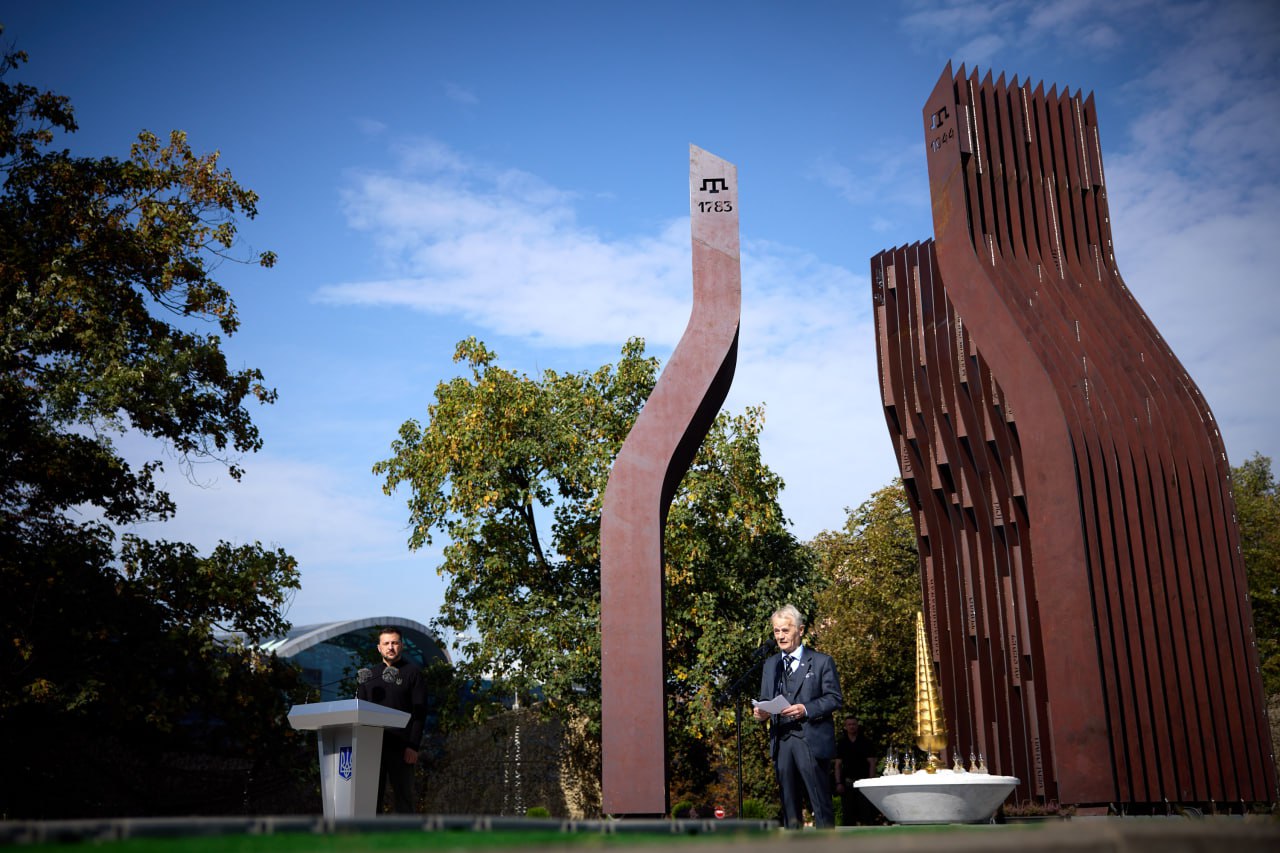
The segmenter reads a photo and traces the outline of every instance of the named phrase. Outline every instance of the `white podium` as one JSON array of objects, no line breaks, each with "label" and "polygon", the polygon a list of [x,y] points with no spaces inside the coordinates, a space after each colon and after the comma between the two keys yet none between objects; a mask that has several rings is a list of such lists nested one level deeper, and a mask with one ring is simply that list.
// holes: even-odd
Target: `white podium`
[{"label": "white podium", "polygon": [[287,716],[294,730],[316,730],[322,787],[323,816],[327,819],[376,816],[378,807],[377,801],[383,729],[402,729],[411,718],[410,713],[355,699],[295,705]]}]

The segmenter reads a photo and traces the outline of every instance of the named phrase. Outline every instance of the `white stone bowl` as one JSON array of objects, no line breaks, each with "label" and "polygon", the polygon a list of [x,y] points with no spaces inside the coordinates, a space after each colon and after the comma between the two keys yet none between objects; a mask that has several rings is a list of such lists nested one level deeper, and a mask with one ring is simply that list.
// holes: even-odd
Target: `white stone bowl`
[{"label": "white stone bowl", "polygon": [[903,774],[858,780],[854,784],[892,823],[901,824],[981,823],[989,821],[997,809],[1019,782],[1017,777],[972,773],[959,773],[946,769],[940,769],[932,775],[921,770],[909,775]]}]

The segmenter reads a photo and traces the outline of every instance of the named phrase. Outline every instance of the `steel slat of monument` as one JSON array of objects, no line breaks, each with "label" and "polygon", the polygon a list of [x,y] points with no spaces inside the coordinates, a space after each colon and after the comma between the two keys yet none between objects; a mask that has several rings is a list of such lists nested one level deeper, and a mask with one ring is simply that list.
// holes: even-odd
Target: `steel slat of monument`
[{"label": "steel slat of monument", "polygon": [[[933,563],[935,594],[940,593],[949,610],[966,625],[966,631],[953,633],[947,648],[954,660],[965,661],[970,657],[970,648],[976,655],[980,649],[982,632],[979,625],[968,627],[969,602],[975,594],[973,577],[969,569],[973,562],[969,543],[955,535],[954,523],[950,517],[954,510],[949,501],[936,501],[937,489],[921,490],[917,498],[933,517],[931,542],[934,558]],[[894,262],[903,272],[902,277],[913,283],[906,293],[908,309],[916,318],[916,326],[925,329],[925,318],[921,303],[920,281],[928,279],[921,272],[921,247],[917,243],[897,255]],[[985,695],[980,685],[966,684],[968,703]],[[916,382],[920,375],[917,371],[911,378]]]},{"label": "steel slat of monument", "polygon": [[[997,578],[1009,580],[991,585],[998,598],[993,602],[989,595],[985,608],[997,607],[1002,621],[999,627],[1002,678],[997,681],[1003,701],[1002,713],[996,721],[996,730],[1007,732],[1007,743],[1012,755],[1012,764],[1029,783],[1043,775],[1025,772],[1033,766],[1034,750],[1026,732],[1025,686],[1031,681],[1031,673],[1023,673],[1020,662],[1013,659],[1028,642],[1019,638],[1021,620],[1015,614],[1024,606],[1023,601],[1013,597],[1011,544],[1018,540],[1016,515],[1011,511],[1013,502],[1000,459],[1001,447],[1007,444],[1008,433],[1002,416],[992,419],[991,443],[981,445],[977,459],[966,459],[964,477],[970,494],[989,495],[991,499],[975,499],[970,502],[983,512],[974,514],[975,523],[967,526],[966,537],[991,554]],[[954,309],[946,298],[935,272],[934,279],[938,288],[935,304],[954,314]],[[992,392],[987,412],[996,412],[1000,395],[988,372],[984,371]],[[973,407],[961,405],[961,413],[976,418]],[[989,537],[980,536],[983,529],[997,530],[997,535]],[[988,760],[999,761],[999,751],[993,750]],[[951,374],[958,380],[958,370]]]},{"label": "steel slat of monument", "polygon": [[[1098,484],[1093,496],[1099,512],[1095,556],[1107,578],[1115,580],[1107,586],[1113,591],[1114,612],[1124,615],[1116,644],[1117,658],[1131,658],[1140,664],[1136,667],[1115,669],[1129,689],[1120,689],[1122,708],[1124,752],[1152,757],[1142,742],[1143,733],[1150,729],[1149,711],[1135,700],[1134,680],[1145,681],[1144,655],[1130,653],[1133,644],[1143,642],[1134,607],[1136,593],[1130,572],[1126,574],[1115,548],[1124,548],[1124,542],[1117,543],[1115,523],[1103,524],[1102,519],[1114,519],[1123,509],[1116,501],[1122,494],[1114,467],[1106,462],[1120,453],[1109,436],[1106,421],[1098,422],[1094,412],[1112,408],[1110,391],[1102,377],[1085,374],[1079,383],[1092,379],[1083,404],[1094,423],[1091,429],[1076,429],[1081,445],[1097,448],[1089,455],[1093,481]],[[1078,217],[1069,188],[1076,182],[1067,170],[1074,161],[1074,157],[1057,155],[1072,136],[1061,123],[1064,112],[1062,98],[1051,92],[1047,101],[1035,103],[1037,114],[1042,115],[1041,153],[1054,170],[1051,201],[1057,212],[1049,218],[1058,223],[1056,266],[1069,279],[1078,243],[1075,226]],[[1144,780],[1125,779],[1125,787],[1136,785],[1135,799],[1149,799]],[[1060,292],[1049,283],[1045,300],[1061,304],[1071,291]],[[1085,358],[1080,347],[1071,347],[1073,360]],[[1061,312],[1078,315],[1077,306],[1062,305]],[[1057,334],[1069,342],[1071,338],[1061,328]],[[1149,774],[1153,767],[1139,768]]]},{"label": "steel slat of monument", "polygon": [[[1171,602],[1175,616],[1179,617],[1180,634],[1186,638],[1189,669],[1187,690],[1194,691],[1197,700],[1191,706],[1195,712],[1194,725],[1188,728],[1190,747],[1196,754],[1205,756],[1198,767],[1198,777],[1195,781],[1206,790],[1212,788],[1216,780],[1211,777],[1211,766],[1214,756],[1211,742],[1206,745],[1206,740],[1212,736],[1209,728],[1214,712],[1209,697],[1205,672],[1205,647],[1201,637],[1202,629],[1198,618],[1188,623],[1188,613],[1177,610],[1177,603],[1183,600],[1195,600],[1194,579],[1189,575],[1179,575],[1174,578],[1177,598]],[[1167,526],[1172,532],[1180,521],[1175,515],[1166,495],[1163,508]],[[1174,538],[1171,532],[1164,554],[1165,564],[1176,559],[1172,552]]]},{"label": "steel slat of monument", "polygon": [[[1049,171],[1052,179],[1044,187],[1056,230],[1052,261],[1060,276],[1045,285],[1052,301],[1060,300],[1061,296],[1054,284],[1065,278],[1075,246],[1075,211],[1071,205],[1071,175],[1062,173],[1060,169],[1041,169]],[[1061,108],[1054,89],[1047,98],[1033,101],[1041,132],[1032,136],[1042,142],[1039,151],[1043,163],[1061,165],[1061,158],[1056,157],[1068,137],[1061,125]],[[1095,435],[1076,427],[1077,446],[1088,448],[1091,473],[1096,488],[1094,499],[1103,514],[1108,515],[1115,484],[1108,479],[1105,460],[1108,453],[1114,453],[1114,448],[1108,447],[1105,435]],[[1096,557],[1103,572],[1114,579],[1116,568],[1106,545],[1107,530],[1100,520],[1096,529]],[[1085,386],[1089,378],[1086,374],[1078,380],[1080,388],[1088,389],[1083,395],[1084,416],[1106,397],[1106,389],[1096,382],[1093,387]],[[1125,600],[1127,590],[1121,585],[1114,585],[1120,601],[1116,612],[1130,612]],[[1138,711],[1130,706],[1124,718],[1132,726]],[[1084,361],[1080,346],[1072,347],[1074,360]],[[1071,342],[1066,329],[1061,329],[1058,336]],[[1121,630],[1120,638],[1128,642],[1130,633]],[[1061,307],[1065,314],[1076,315],[1069,307]],[[1125,736],[1132,736],[1134,730],[1130,727]]]},{"label": "steel slat of monument", "polygon": [[[1273,777],[1224,450],[1207,403],[1131,295],[1115,267],[1094,98],[964,71],[942,77],[924,113],[937,237],[937,269],[932,265],[933,244],[883,253],[872,261],[883,282],[897,278],[897,307],[876,314],[879,324],[897,323],[897,333],[878,332],[888,427],[897,444],[922,539],[922,575],[936,649],[958,736],[989,746],[992,769],[1030,779],[1033,792],[1078,803],[1270,799]],[[905,360],[892,353],[906,338]]]},{"label": "steel slat of monument", "polygon": [[[1218,649],[1223,653],[1230,653],[1232,648],[1241,648],[1241,646],[1228,643],[1213,643],[1214,648]],[[1186,374],[1176,362],[1171,366],[1174,374],[1180,382],[1185,379]],[[1189,500],[1198,504],[1196,490],[1183,490],[1184,500]],[[1230,679],[1234,677],[1234,673],[1238,671],[1235,667],[1229,665],[1218,669]],[[1174,421],[1173,429],[1182,432],[1186,425],[1185,416]],[[1192,555],[1202,561],[1200,566],[1207,567],[1203,561],[1204,547],[1202,542],[1200,549],[1193,550]],[[1204,478],[1195,476],[1193,471],[1188,471],[1190,482],[1204,483]],[[1211,602],[1212,609],[1221,614],[1222,610],[1220,601],[1216,600]],[[1216,561],[1212,561],[1209,566],[1222,565],[1224,554],[1218,553]],[[1236,691],[1233,687],[1229,686],[1224,690],[1222,695],[1230,695]],[[1200,517],[1203,513],[1203,509],[1197,505],[1194,511],[1196,517]],[[1214,490],[1203,496],[1212,503]],[[1202,455],[1201,462],[1208,462],[1213,458],[1211,453],[1207,458]],[[1192,394],[1187,398],[1195,403],[1198,395]],[[1198,528],[1193,525],[1191,530],[1193,537],[1197,534]],[[1210,622],[1216,627],[1221,624],[1216,618]],[[1232,749],[1232,755],[1240,755],[1238,750]],[[1223,580],[1222,573],[1217,573],[1218,580]],[[1227,789],[1229,792],[1232,786],[1228,780]],[[1220,537],[1214,536],[1214,541],[1220,541]],[[1220,598],[1215,591],[1214,598]],[[1252,710],[1246,705],[1245,710]],[[1161,739],[1157,739],[1162,742],[1168,742]],[[1175,785],[1172,790],[1178,790]],[[1228,730],[1229,737],[1232,730]],[[1199,405],[1196,412],[1199,413]],[[1210,533],[1214,528],[1210,527]],[[1200,447],[1204,448],[1203,442]]]},{"label": "steel slat of monument", "polygon": [[663,528],[671,500],[727,394],[736,364],[741,300],[736,166],[691,145],[689,182],[694,304],[689,323],[615,460],[603,500],[601,528],[601,576],[602,804],[605,812],[614,816],[653,817],[668,813],[667,788],[663,599]]},{"label": "steel slat of monument", "polygon": [[[979,595],[970,567],[974,564],[973,544],[955,524],[956,509],[945,494],[938,500],[939,491],[936,487],[918,497],[932,512],[936,520],[932,527],[936,534],[932,538],[935,557],[934,574],[941,576],[943,593],[952,606],[967,615],[969,609],[968,602]],[[917,243],[900,254],[898,261],[906,272],[905,278],[913,284],[907,291],[909,309],[916,319],[915,326],[932,334],[935,324],[927,312],[933,301],[926,296],[931,281],[930,265],[922,260],[923,248]],[[937,391],[936,353],[930,353],[929,369],[912,377],[917,381],[922,374],[927,388],[926,399],[941,398]],[[980,626],[974,625],[973,647],[975,655],[981,652],[985,633]],[[952,647],[952,655],[966,656],[967,644],[963,637],[955,637],[956,642]],[[929,339],[921,344],[926,353],[931,350],[934,336],[929,333]],[[976,685],[969,695],[986,696],[988,692]],[[984,716],[990,716],[996,712],[988,703]],[[958,569],[954,576],[947,570],[952,565]]]},{"label": "steel slat of monument", "polygon": [[[1056,93],[1052,90],[1047,95],[1039,85],[1028,101],[1028,171],[1030,178],[1028,190],[1033,212],[1044,211],[1038,220],[1037,260],[1040,270],[1047,270],[1047,275],[1037,275],[1037,309],[1042,312],[1052,305],[1057,295],[1054,283],[1061,279],[1065,268],[1065,239],[1060,192],[1065,181],[1044,164],[1053,162],[1052,110],[1046,106]],[[1075,453],[1084,452],[1085,465],[1077,464],[1088,507],[1082,507],[1085,527],[1085,556],[1093,571],[1094,589],[1110,590],[1112,599],[1101,603],[1123,613],[1123,602],[1116,601],[1121,591],[1107,581],[1108,570],[1101,526],[1096,514],[1097,508],[1106,504],[1097,499],[1106,495],[1105,488],[1099,481],[1097,467],[1091,464],[1100,451],[1092,450],[1092,441],[1078,429],[1079,418],[1070,418],[1069,423]],[[1111,721],[1132,720],[1133,709],[1120,707],[1123,697],[1114,667],[1108,666],[1105,658],[1103,674]],[[1077,352],[1060,352],[1050,359],[1050,369],[1075,363]],[[1114,648],[1117,641],[1111,631],[1112,620],[1103,618],[1102,648]],[[1053,377],[1058,388],[1068,388],[1080,383],[1073,376],[1059,373]],[[1087,403],[1084,396],[1065,401],[1066,414]],[[1130,798],[1129,778],[1119,780],[1120,798]],[[1055,337],[1069,343],[1064,329],[1058,329]],[[1046,331],[1051,346],[1042,346],[1042,352],[1058,343]]]},{"label": "steel slat of monument", "polygon": [[[883,326],[877,340],[882,343],[877,352],[880,371],[886,385],[891,391],[886,400],[885,415],[894,443],[899,449],[903,482],[914,508],[917,504],[918,487],[913,477],[920,461],[908,456],[914,452],[909,437],[911,414],[905,407],[894,405],[890,402],[914,400],[914,390],[907,387],[902,363],[904,354],[912,352],[911,332],[916,326],[910,311],[909,277],[901,275],[904,265],[897,260],[907,252],[905,247],[891,254],[886,253],[873,259],[872,281],[876,283],[878,301],[882,304]],[[932,528],[926,517],[914,512],[920,543],[922,588],[927,607],[939,608],[938,596],[946,593],[940,588],[944,580],[937,576],[932,537],[927,532]],[[963,686],[960,682],[944,686],[944,703],[956,704],[959,700],[954,691]],[[945,653],[944,647],[935,635],[934,653]]]},{"label": "steel slat of monument", "polygon": [[[995,217],[987,214],[983,220],[981,250],[1006,289],[1016,290],[1017,282],[1011,279],[1002,261],[1005,253],[1018,254],[1020,247],[1018,237],[1022,231],[1020,199],[1015,192],[1006,190],[1005,183],[1020,172],[1015,162],[1010,167],[1005,160],[1012,144],[1010,124],[992,120],[995,98],[1002,96],[994,91],[989,76],[979,85],[975,74],[966,89],[973,100],[970,110],[975,130],[980,135],[981,143],[975,147],[976,156],[984,158],[978,167],[981,173],[992,177],[990,190],[979,187],[980,206],[986,211],[994,209]],[[992,438],[998,442],[1006,432],[1004,423],[1008,417],[1002,416],[994,420]],[[1007,535],[1008,524],[1001,524],[996,540]],[[1015,641],[1018,634],[1011,630],[1006,633]],[[1011,225],[1016,215],[1020,221],[1016,229]],[[999,503],[1001,498],[997,494],[994,499]],[[1035,335],[1038,329],[1028,329]],[[1024,707],[1022,716],[1028,714]]]},{"label": "steel slat of monument", "polygon": [[[1019,177],[1024,171],[1016,159],[1018,134],[1016,117],[999,125],[995,134],[988,133],[986,149],[993,161],[989,171],[997,180],[995,184],[1004,237],[1000,241],[1001,251],[1024,256],[1026,252],[1022,197],[1025,187],[1020,184]],[[1028,741],[1029,756],[1025,764],[1033,769],[1030,788],[1032,793],[1044,795],[1044,772],[1039,760],[1037,715],[1043,715],[1043,709],[1035,706],[1034,678],[1029,674],[1021,678],[1020,689],[1024,692],[1022,714],[1029,728]],[[1018,646],[1017,655],[1033,647],[1026,615],[1027,603],[1035,598],[1026,594],[1026,582],[1019,569],[1016,573],[1011,569],[1011,597],[1016,581],[1018,593],[1013,603],[1024,614],[1015,621],[1011,615],[1010,643]],[[992,469],[1002,472],[1009,482],[1008,492],[1012,497],[1014,480],[1020,479],[1014,466],[1020,463],[1007,445],[1011,436],[1009,430],[1000,427],[992,433],[998,451],[991,458]],[[1021,548],[1021,531],[1026,528],[1025,514],[1019,515],[1021,507],[1011,499],[1005,501],[998,494],[997,498],[1014,509],[1013,519],[1001,526],[999,539],[1011,539]],[[985,86],[984,99],[988,113],[994,97],[1008,97],[1004,92],[994,94]],[[987,245],[994,251],[996,240],[989,239]],[[1021,566],[1022,560],[1011,558],[1012,563]]]},{"label": "steel slat of monument", "polygon": [[[1120,612],[1129,617],[1125,627],[1125,637],[1132,643],[1141,641],[1140,625],[1147,623],[1143,620],[1134,625],[1133,600],[1138,595],[1131,580],[1120,588],[1120,592],[1125,597],[1126,601],[1121,602]],[[1078,254],[1073,248],[1079,244],[1074,237],[1074,233],[1070,226],[1077,219],[1073,209],[1071,217],[1065,214],[1061,216],[1062,222],[1069,224],[1064,229],[1064,244],[1066,251],[1062,259],[1067,269],[1071,269]],[[1134,715],[1141,718],[1129,717],[1130,724],[1139,726],[1136,732],[1130,727],[1126,727],[1125,735],[1129,738],[1142,738],[1142,733],[1150,728],[1151,720],[1147,707],[1134,707]],[[1115,493],[1116,489],[1114,470],[1108,470],[1102,469],[1107,476],[1108,493]],[[1068,186],[1072,183],[1077,183],[1070,174],[1059,174],[1056,187]],[[1142,663],[1147,658],[1143,654],[1126,651],[1123,657]],[[1074,110],[1063,110],[1060,105],[1050,115],[1051,119],[1066,114],[1074,114]],[[1144,749],[1140,739],[1136,751],[1151,757],[1152,749]],[[1134,672],[1134,666],[1129,666],[1127,671],[1131,678],[1136,675],[1142,680],[1143,671]],[[1094,376],[1094,392],[1101,392],[1101,383]],[[1144,798],[1151,798],[1151,792],[1143,784]],[[1066,133],[1058,132],[1055,137],[1061,140],[1066,139]],[[1069,169],[1076,161],[1072,159],[1065,159]],[[1106,448],[1102,453],[1115,452],[1112,448]],[[1135,693],[1139,692],[1130,686],[1130,692]],[[1152,766],[1145,769],[1151,774]],[[1111,569],[1113,574],[1117,569]]]},{"label": "steel slat of monument", "polygon": [[[1177,646],[1183,640],[1181,632],[1175,631],[1170,621],[1170,596],[1160,555],[1160,540],[1157,536],[1157,526],[1149,516],[1154,513],[1156,495],[1152,493],[1149,468],[1151,461],[1148,457],[1146,466],[1135,474],[1140,499],[1138,503],[1148,511],[1141,517],[1145,534],[1143,544],[1143,559],[1150,582],[1155,634],[1160,647],[1167,651],[1159,656],[1163,681],[1162,703],[1170,742],[1175,742],[1180,732],[1184,743],[1181,753],[1189,755],[1190,749],[1186,737],[1187,728],[1182,706],[1177,700],[1181,692],[1179,684],[1186,657],[1185,642],[1181,656],[1176,653]],[[1199,767],[1203,776],[1202,762],[1198,754],[1190,769],[1181,762],[1169,760],[1173,785],[1167,790],[1206,790],[1205,786],[1190,784],[1195,775],[1192,768]],[[1167,654],[1168,649],[1175,649],[1174,654]]]},{"label": "steel slat of monument", "polygon": [[[1081,361],[1090,421],[1083,426],[1098,437],[1100,448],[1096,464],[1104,488],[1099,492],[1102,515],[1109,523],[1100,532],[1106,545],[1101,554],[1119,592],[1124,644],[1118,651],[1116,668],[1124,677],[1122,683],[1130,714],[1126,718],[1125,737],[1131,741],[1124,752],[1144,757],[1133,769],[1137,800],[1158,799],[1159,753],[1150,746],[1149,739],[1161,740],[1156,716],[1150,700],[1152,674],[1146,666],[1152,646],[1146,627],[1151,625],[1150,608],[1136,574],[1136,563],[1128,536],[1128,520],[1135,512],[1132,489],[1127,488],[1121,469],[1133,466],[1128,443],[1112,429],[1112,419],[1126,408],[1127,387],[1122,376],[1115,383],[1107,381],[1117,375],[1086,369],[1089,355],[1108,364],[1124,356],[1109,345],[1116,339],[1102,338],[1091,347],[1077,334],[1077,356]],[[1086,331],[1096,325],[1117,328],[1117,320],[1094,315],[1097,302],[1079,298],[1081,276],[1078,264],[1084,218],[1078,193],[1070,189],[1083,185],[1074,169],[1079,162],[1073,118],[1077,113],[1078,99],[1064,94],[1049,106],[1050,123],[1060,154],[1055,160],[1058,187],[1066,189],[1059,195],[1064,251],[1062,258],[1065,286],[1061,295],[1067,313],[1084,319]]]},{"label": "steel slat of monument", "polygon": [[[1190,534],[1188,548],[1189,559],[1201,561],[1199,567],[1204,571],[1206,583],[1212,587],[1215,579],[1222,580],[1224,575],[1222,571],[1211,571],[1214,567],[1224,565],[1219,561],[1211,561],[1207,566],[1204,562],[1205,552],[1203,542],[1198,547],[1195,542],[1201,530],[1206,530],[1212,540],[1220,540],[1211,526],[1206,528],[1192,524],[1186,525]],[[1179,491],[1183,507],[1190,503],[1190,519],[1200,519],[1204,514],[1201,499],[1197,494],[1197,485],[1205,482],[1204,476],[1196,476],[1195,466],[1185,465],[1180,466],[1174,461],[1174,467],[1182,467],[1184,473],[1181,479],[1182,487]],[[1207,619],[1209,628],[1216,630],[1224,625],[1220,597],[1211,590],[1207,610],[1201,610],[1199,622],[1203,625]],[[1198,425],[1190,418],[1186,407],[1176,407],[1172,410],[1175,417],[1169,419],[1175,432],[1185,432],[1189,426],[1194,437]],[[1172,355],[1168,354],[1167,373],[1176,380],[1172,387],[1179,390],[1189,380]],[[1200,438],[1196,448],[1202,451],[1199,461],[1203,472],[1205,462],[1209,463],[1208,470],[1214,470],[1213,456],[1218,455],[1211,452],[1205,456],[1204,430],[1198,430]],[[1239,670],[1230,665],[1224,666],[1221,656],[1216,665],[1208,668],[1210,672],[1223,674],[1228,683]],[[1231,653],[1230,644],[1214,641],[1209,646],[1221,655]],[[1229,683],[1215,694],[1227,699],[1234,691]],[[1236,748],[1229,750],[1232,755],[1247,759],[1249,752]],[[1253,712],[1252,706],[1246,702],[1239,706],[1247,713]],[[1230,795],[1233,782],[1229,777],[1226,781],[1226,789]],[[1187,399],[1194,405],[1197,394],[1187,395]],[[1233,726],[1226,729],[1228,738],[1234,730]],[[1185,462],[1187,455],[1180,457]]]},{"label": "steel slat of monument", "polygon": [[[1018,702],[1010,693],[1013,669],[1009,664],[1009,628],[1005,613],[1009,603],[1003,600],[1004,586],[998,579],[1006,575],[1007,557],[1001,541],[976,536],[976,530],[1000,524],[1001,495],[989,489],[974,488],[986,477],[981,469],[968,467],[958,444],[951,455],[955,463],[949,477],[960,480],[962,497],[958,500],[944,493],[940,502],[947,509],[952,529],[956,531],[957,547],[962,550],[966,582],[973,590],[974,598],[982,604],[978,611],[984,616],[981,634],[991,675],[992,717],[996,730],[1005,736],[989,743],[990,760],[995,761],[1004,749],[1012,754],[1020,752],[1023,740],[1019,718],[1011,709]],[[931,352],[934,360],[926,376],[936,387],[937,396],[946,397],[944,386],[954,387],[955,369],[945,371],[936,369],[939,364],[947,365],[940,344],[951,340],[949,330],[939,334],[939,329],[947,329],[948,306],[935,275],[935,268],[926,252],[918,260],[922,285],[920,310],[926,317],[925,327],[931,331]],[[995,576],[989,579],[972,568],[987,564],[996,566]],[[972,500],[974,492],[988,496],[982,500]],[[944,436],[944,443],[953,442],[953,435]],[[976,519],[974,524],[965,523],[970,514]]]},{"label": "steel slat of monument", "polygon": [[[935,518],[933,542],[935,557],[935,574],[942,578],[942,591],[955,613],[965,620],[962,624],[968,625],[969,603],[980,595],[971,567],[975,564],[974,544],[955,525],[957,509],[944,492],[939,500],[939,489],[920,494],[919,499],[932,509]],[[930,330],[930,341],[924,345],[928,351],[933,339],[934,321],[927,313],[932,301],[925,299],[925,289],[931,283],[930,266],[923,258],[927,249],[916,243],[902,254],[900,262],[913,286],[908,293],[911,310],[917,315],[920,328]],[[951,654],[963,660],[983,652],[985,633],[981,625],[975,624],[952,638]],[[915,378],[937,379],[936,361],[932,361],[923,374],[917,373]],[[969,685],[970,703],[975,695],[981,700],[988,694],[980,685]],[[997,712],[988,701],[983,704],[983,716],[988,718]],[[931,398],[936,392],[933,388],[929,388]],[[954,575],[950,570],[954,565],[956,569]]]},{"label": "steel slat of monument", "polygon": [[[1036,710],[1027,704],[1026,687],[1033,679],[1022,674],[1021,661],[1016,659],[1030,643],[1023,629],[1027,621],[1017,614],[1027,608],[1022,579],[1014,577],[1012,565],[1015,561],[1011,555],[1002,559],[1001,551],[1020,540],[1020,528],[1012,496],[1012,483],[1001,457],[1012,458],[1006,446],[1010,436],[1008,415],[1004,413],[993,426],[992,435],[997,451],[989,456],[988,469],[1003,475],[998,478],[992,474],[989,487],[994,505],[1002,508],[1000,521],[992,537],[997,547],[996,575],[1009,575],[1005,635],[1008,640],[1009,668],[1017,672],[1019,707],[1010,716],[1009,725],[1018,732],[1015,741],[1021,745],[1022,760],[1014,763],[1022,777],[1030,776],[1032,793],[1043,793],[1043,772],[1036,764],[1034,740],[1027,730],[1034,732],[1037,727],[1029,722]],[[989,73],[981,87],[970,89],[971,93],[980,93],[981,100],[971,111],[976,129],[982,132],[983,145],[979,149],[987,159],[983,171],[991,176],[994,216],[988,216],[984,228],[984,246],[995,266],[1005,254],[1023,255],[1021,212],[1016,181],[1020,171],[1012,147],[1015,141],[1010,120],[990,122],[994,99],[1008,97],[1003,91],[993,91]],[[1007,409],[1001,393],[1001,409]],[[1014,597],[1015,581],[1020,595]],[[1026,768],[1034,768],[1035,773],[1027,774]]]},{"label": "steel slat of monument", "polygon": [[[933,323],[924,324],[929,301],[927,288],[920,290],[919,283],[928,283],[928,273],[921,274],[916,256],[919,247],[914,246],[895,252],[893,263],[882,267],[878,277],[894,282],[896,270],[905,270],[903,277],[911,283],[910,288],[898,287],[888,302],[890,309],[904,308],[908,313],[899,320],[900,328],[916,330],[916,336],[907,353],[897,352],[911,356],[896,360],[900,364],[885,371],[895,385],[898,377],[916,378],[915,365],[924,363],[931,370],[934,357],[923,351],[931,342],[923,336],[923,328],[933,328]],[[968,545],[961,537],[959,546],[949,539],[930,540],[931,551],[924,563],[925,595],[930,609],[961,607],[968,597],[964,592],[963,571],[955,576],[933,576],[937,566],[964,564],[965,549]],[[940,529],[946,528],[941,519],[950,507],[932,500],[934,489],[928,489],[918,497],[923,501],[923,514],[934,517],[933,525]],[[951,636],[944,643],[935,630],[933,647],[939,655],[951,653]],[[916,389],[913,394],[928,402],[932,390],[926,387],[923,393]],[[896,426],[897,420],[887,410],[886,419],[892,430]],[[953,695],[947,699],[957,707],[966,707],[969,703],[960,704]],[[959,655],[964,660],[964,639],[960,638]],[[908,297],[898,302],[897,293]],[[901,362],[908,364],[910,369],[901,369]],[[922,464],[928,464],[932,460],[921,459]]]}]

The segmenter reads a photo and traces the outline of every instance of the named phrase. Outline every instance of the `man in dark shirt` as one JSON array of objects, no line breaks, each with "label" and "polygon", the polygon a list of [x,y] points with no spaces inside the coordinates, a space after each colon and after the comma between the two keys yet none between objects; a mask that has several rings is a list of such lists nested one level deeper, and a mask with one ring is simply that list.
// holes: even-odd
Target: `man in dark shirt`
[{"label": "man in dark shirt", "polygon": [[382,662],[373,668],[359,670],[356,698],[410,713],[410,722],[402,730],[386,729],[383,734],[378,797],[379,809],[383,802],[388,780],[393,788],[397,813],[412,813],[416,811],[415,768],[418,761],[426,714],[426,686],[420,666],[403,656],[403,634],[398,628],[384,628],[379,634],[378,649]]},{"label": "man in dark shirt", "polygon": [[865,795],[854,786],[854,781],[875,776],[876,748],[860,735],[860,722],[855,715],[847,715],[843,723],[844,731],[837,740],[835,765],[836,789],[842,799],[842,821],[844,825],[870,825],[876,823],[876,811]]}]

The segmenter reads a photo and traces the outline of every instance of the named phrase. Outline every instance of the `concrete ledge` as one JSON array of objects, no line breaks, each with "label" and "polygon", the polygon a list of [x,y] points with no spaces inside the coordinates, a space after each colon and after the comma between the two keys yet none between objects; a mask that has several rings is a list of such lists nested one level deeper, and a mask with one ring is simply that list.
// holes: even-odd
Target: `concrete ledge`
[{"label": "concrete ledge", "polygon": [[318,816],[93,819],[54,821],[0,821],[0,845],[108,841],[135,838],[161,838],[308,833],[313,834],[391,832],[487,832],[538,831],[608,835],[648,834],[718,836],[698,842],[699,853],[776,853],[778,846],[803,843],[805,853],[847,853],[853,845],[861,853],[932,853],[942,848],[951,853],[1001,853],[1026,850],[1048,853],[1204,853],[1229,849],[1230,853],[1272,853],[1280,849],[1280,820],[1268,817],[1215,817],[1201,818],[1102,817],[1052,821],[1036,825],[961,825],[918,827],[854,827],[825,831],[785,832],[773,821],[745,820],[606,820],[576,821],[553,818],[447,815],[394,815],[365,819],[330,821]]},{"label": "concrete ledge", "polygon": [[[894,827],[879,829],[857,829],[838,831],[831,840],[812,839],[815,843],[806,846],[806,853],[847,853],[852,842],[860,853],[924,853],[944,849],[950,853],[1013,853],[1020,850],[1041,853],[1217,853],[1272,853],[1280,849],[1280,823],[1273,819],[1211,818],[1202,819],[1127,817],[1102,817],[1052,821],[1040,824],[951,826],[935,827],[931,831],[899,832],[924,827]],[[848,836],[858,832],[856,841]]]}]

